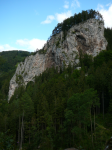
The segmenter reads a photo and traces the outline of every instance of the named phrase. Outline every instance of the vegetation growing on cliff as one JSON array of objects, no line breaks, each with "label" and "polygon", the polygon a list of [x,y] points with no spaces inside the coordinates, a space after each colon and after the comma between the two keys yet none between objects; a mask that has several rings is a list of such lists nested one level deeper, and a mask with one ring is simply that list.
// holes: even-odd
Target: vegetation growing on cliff
[{"label": "vegetation growing on cliff", "polygon": [[99,20],[99,23],[102,23],[103,21],[102,15],[97,11],[90,9],[92,10],[82,11],[82,12],[78,14],[74,14],[74,16],[72,16],[69,18],[65,19],[62,23],[58,23],[57,25],[52,32],[52,34],[50,38],[53,36],[54,36],[62,31],[64,32],[64,38],[66,36],[66,32],[74,25],[76,25],[87,20],[91,18],[94,18]]},{"label": "vegetation growing on cliff", "polygon": [[9,87],[10,78],[11,79],[14,73],[19,62],[23,61],[27,56],[31,55],[30,52],[24,51],[2,51],[4,52],[0,52],[0,99],[7,99]]},{"label": "vegetation growing on cliff", "polygon": [[[10,59],[2,55],[2,59],[0,59],[0,67],[1,71],[0,78],[0,149],[11,150],[17,150],[21,148],[28,150],[34,150],[40,147],[40,150],[62,150],[68,147],[75,147],[81,150],[100,150],[104,149],[106,144],[108,140],[111,136],[112,130],[112,67],[112,42],[111,29],[105,29],[105,36],[108,42],[108,51],[103,51],[97,56],[93,60],[92,56],[84,55],[80,54],[80,63],[81,69],[79,70],[75,69],[75,66],[68,65],[70,66],[62,71],[61,67],[59,73],[57,69],[52,68],[48,69],[39,76],[35,78],[35,83],[31,82],[27,85],[26,89],[21,86],[16,90],[14,95],[11,99],[9,103],[7,103],[7,98],[10,78],[11,78],[16,68],[15,65],[20,61],[24,59],[22,56],[17,59],[13,61],[13,59],[18,58],[18,53],[17,57],[13,57],[13,51]],[[8,68],[8,63],[13,65]],[[85,12],[85,19],[86,17],[86,10]],[[91,14],[92,17],[92,13],[88,13]]]},{"label": "vegetation growing on cliff", "polygon": [[46,54],[47,50],[41,49],[37,52],[40,54]]},{"label": "vegetation growing on cliff", "polygon": [[[56,150],[63,149],[69,147],[74,147],[78,148],[81,147],[86,150],[93,149],[91,150],[102,149],[104,148],[107,141],[110,138],[112,129],[111,122],[111,105],[112,89],[111,82],[112,74],[111,70],[112,66],[112,61],[111,59],[112,55],[111,51],[102,51],[99,55],[95,57],[93,62],[93,58],[87,55],[80,58],[82,70],[74,70],[74,67],[70,66],[59,73],[57,69],[52,68],[44,72],[39,76],[35,78],[35,83],[29,82],[25,90],[24,87],[20,87],[16,90],[14,95],[8,104],[6,100],[0,99],[0,136],[3,136],[7,138],[8,142],[12,139],[11,147],[17,149],[21,146],[25,149],[36,149],[39,145],[41,150]],[[2,141],[3,146],[5,141]],[[87,71],[88,75],[86,76]]]}]

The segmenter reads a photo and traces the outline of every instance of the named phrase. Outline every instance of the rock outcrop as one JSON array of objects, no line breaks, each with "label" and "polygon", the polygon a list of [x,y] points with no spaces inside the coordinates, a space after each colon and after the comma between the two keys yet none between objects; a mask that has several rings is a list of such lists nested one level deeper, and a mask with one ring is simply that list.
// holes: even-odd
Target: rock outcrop
[{"label": "rock outcrop", "polygon": [[77,57],[80,51],[84,52],[82,53],[87,53],[92,55],[95,56],[102,50],[106,50],[107,42],[105,38],[104,37],[104,23],[98,20],[94,19],[90,19],[85,22],[81,23],[70,28],[66,34],[66,35],[62,32],[52,37],[51,38],[45,45],[43,49],[37,52],[34,56],[30,56],[25,59],[25,61],[20,63],[17,68],[15,73],[10,82],[9,92],[9,96],[8,100],[10,100],[11,96],[13,95],[15,90],[18,86],[20,81],[25,85],[30,81],[34,81],[34,77],[39,75],[40,74],[48,68],[53,67],[51,66],[58,67],[63,67],[63,65],[68,66],[70,62],[73,66],[73,64],[76,64],[80,61]]}]

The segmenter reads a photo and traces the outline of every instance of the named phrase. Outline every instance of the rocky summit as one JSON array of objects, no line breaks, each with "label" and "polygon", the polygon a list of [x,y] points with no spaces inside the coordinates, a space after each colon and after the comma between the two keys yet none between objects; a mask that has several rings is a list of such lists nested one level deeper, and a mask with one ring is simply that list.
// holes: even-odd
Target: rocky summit
[{"label": "rocky summit", "polygon": [[50,40],[47,41],[42,50],[39,50],[34,56],[32,55],[26,58],[25,61],[20,63],[17,68],[15,73],[10,82],[9,91],[9,95],[8,99],[9,101],[12,95],[13,95],[15,90],[19,85],[20,84],[22,84],[26,86],[28,82],[33,81],[34,81],[35,76],[37,76],[47,69],[45,68],[51,68],[52,66],[57,67],[63,67],[64,64],[66,67],[70,64],[68,63],[74,64],[78,64],[79,60],[78,57],[77,57],[80,51],[92,55],[93,57],[97,55],[101,50],[106,50],[107,42],[104,36],[104,24],[102,21],[94,19],[90,19],[85,22],[83,22],[77,25],[72,26],[67,32],[66,34],[62,31],[54,36],[52,36]]}]

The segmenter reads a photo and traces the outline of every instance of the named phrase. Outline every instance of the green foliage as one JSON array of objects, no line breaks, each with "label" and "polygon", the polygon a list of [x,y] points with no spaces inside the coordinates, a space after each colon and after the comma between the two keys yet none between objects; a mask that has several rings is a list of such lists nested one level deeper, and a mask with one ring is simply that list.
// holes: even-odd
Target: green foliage
[{"label": "green foliage", "polygon": [[[80,139],[83,135],[86,136],[87,132],[86,130],[89,125],[90,127],[91,121],[90,123],[91,119],[90,121],[91,114],[91,110],[92,106],[95,107],[99,105],[99,101],[98,98],[97,93],[94,89],[91,89],[87,90],[82,93],[78,93],[74,94],[71,98],[68,99],[67,104],[67,108],[65,114],[66,122],[69,130],[69,126],[71,126],[71,128],[70,129],[73,134],[75,134],[75,135],[79,140],[80,141]],[[81,145],[81,142],[79,142],[80,143]]]},{"label": "green foliage", "polygon": [[0,56],[0,65],[4,64],[5,63],[5,59],[2,59],[4,58]]},{"label": "green foliage", "polygon": [[59,43],[59,39],[56,43],[56,47],[59,47],[60,41]]},{"label": "green foliage", "polygon": [[[15,100],[19,103],[15,106],[19,106],[19,114],[17,114],[22,116],[24,110],[24,118],[26,123],[25,126],[25,135],[26,139],[24,145],[25,146],[29,147],[28,142],[29,137],[29,133],[30,133],[30,138],[32,145],[30,149],[40,145],[41,149],[54,149],[65,148],[69,146],[78,148],[82,146],[84,149],[104,148],[106,140],[108,137],[108,132],[105,132],[105,130],[101,129],[101,133],[98,125],[96,125],[96,129],[90,132],[91,128],[91,122],[94,123],[94,115],[93,110],[99,107],[99,102],[100,102],[99,98],[95,89],[89,89],[89,87],[95,88],[95,84],[99,84],[95,79],[95,71],[90,67],[94,67],[94,65],[91,66],[93,59],[88,56],[83,56],[81,61],[88,67],[89,73],[87,77],[85,77],[85,73],[83,69],[79,70],[74,70],[72,66],[69,63],[69,67],[59,74],[54,68],[47,70],[35,79],[35,83],[29,83],[26,89],[27,93],[23,93],[20,97],[17,91],[14,96],[16,98],[18,94],[18,99],[19,100]],[[35,142],[35,129],[39,135],[39,139]],[[103,135],[105,136],[99,141],[95,142],[95,138]],[[92,136],[94,140],[94,148],[92,146]],[[29,132],[29,128],[27,124],[31,123],[30,124],[30,132]],[[63,142],[62,137],[65,137],[65,140]],[[13,99],[12,103],[13,105],[15,101]],[[90,59],[92,61],[86,61]],[[96,124],[99,124],[98,120]],[[90,117],[92,118],[90,122]],[[16,124],[14,128],[16,129]],[[89,141],[89,146],[87,141]],[[99,88],[98,91],[99,94]],[[12,105],[14,109],[14,106]],[[103,126],[105,129],[104,125]]]},{"label": "green foliage", "polygon": [[[79,70],[75,70],[69,63],[68,69],[67,67],[63,72],[58,73],[58,70],[54,69],[55,68],[48,69],[39,76],[35,78],[35,83],[31,82],[27,85],[26,90],[22,87],[18,88],[15,92],[14,96],[11,99],[9,104],[4,105],[8,107],[3,108],[3,104],[1,103],[0,116],[5,116],[3,122],[3,117],[1,119],[3,123],[0,127],[0,131],[5,130],[4,125],[6,129],[10,129],[10,135],[17,138],[15,141],[15,143],[19,142],[18,137],[22,134],[20,133],[19,125],[21,128],[23,113],[24,115],[24,134],[23,136],[24,140],[23,144],[23,148],[30,149],[37,149],[39,145],[41,149],[57,150],[61,148],[74,147],[79,148],[83,147],[85,149],[92,149],[96,148],[97,149],[105,146],[106,141],[110,135],[106,131],[99,127],[102,126],[105,128],[104,124],[100,123],[98,119],[97,120],[96,129],[91,132],[91,121],[94,125],[94,115],[93,110],[99,107],[100,97],[96,94],[99,93],[99,88],[95,89],[97,83],[99,87],[99,82],[95,81],[95,70],[90,67],[94,67],[94,65],[87,65],[89,70],[87,78],[83,69]],[[95,138],[99,138],[99,136],[103,136],[99,142],[95,142]],[[86,61],[82,60],[83,64],[89,64]],[[94,140],[93,142],[94,148],[92,146],[92,135]],[[30,138],[30,143],[28,142]],[[108,64],[111,66],[111,63]],[[16,145],[13,146],[17,147]]]},{"label": "green foliage", "polygon": [[75,34],[77,32],[73,31],[72,34]]},{"label": "green foliage", "polygon": [[81,23],[91,18],[94,18],[100,21],[98,22],[100,23],[104,22],[103,21],[102,15],[97,11],[96,13],[96,11],[91,9],[92,10],[82,11],[82,12],[78,14],[74,14],[74,16],[72,16],[69,18],[65,19],[62,23],[58,23],[57,25],[52,32],[52,36],[50,38],[53,36],[54,36],[62,31],[63,31],[64,35],[64,40],[66,36],[66,32],[67,34],[66,30],[67,31],[74,25]]},{"label": "green foliage", "polygon": [[112,28],[105,28],[104,33],[104,35],[108,43],[107,50],[112,50],[112,40],[111,42],[112,36]]},{"label": "green foliage", "polygon": [[14,140],[12,136],[6,134],[9,132],[2,133],[1,131],[0,133],[0,149],[3,150],[14,150]]},{"label": "green foliage", "polygon": [[[40,147],[40,150],[59,150],[64,149],[68,147],[74,147],[80,150],[84,149],[87,150],[101,150],[105,148],[106,144],[111,144],[109,139],[112,135],[111,136],[112,130],[112,55],[111,50],[101,52],[93,59],[91,55],[83,54],[81,51],[79,56],[81,69],[80,70],[74,69],[77,67],[69,64],[68,68],[53,68],[47,69],[41,74],[37,77],[35,77],[35,82],[29,82],[26,87],[20,85],[16,90],[9,103],[7,103],[7,98],[9,87],[9,82],[11,78],[14,73],[18,63],[27,56],[31,55],[27,52],[21,52],[17,51],[13,52],[2,52],[0,55],[6,61],[0,61],[1,64],[0,67],[1,72],[0,77],[0,149],[11,150],[20,148],[22,142],[22,149],[28,149],[26,150],[37,149]],[[88,11],[82,11],[82,13],[76,14],[72,17],[67,19],[62,23],[57,26],[56,30],[53,31],[53,35],[55,35],[63,30],[66,37],[66,32],[69,28],[75,24],[85,21],[90,18],[94,18],[100,20],[103,18],[99,13],[92,10]],[[17,75],[17,82],[22,83],[23,79],[21,75]],[[110,29],[106,30],[105,35],[110,42],[110,38],[107,33]],[[37,53],[44,54],[47,52],[42,49]],[[111,42],[107,45],[111,48]],[[26,75],[23,70],[23,75]],[[59,47],[59,40],[57,44]],[[8,62],[11,66],[9,68]]]},{"label": "green foliage", "polygon": [[80,52],[79,59],[80,63],[79,64],[87,73],[88,69],[88,68],[91,68],[89,67],[93,65],[93,57],[92,56],[87,54],[83,54],[81,50]]},{"label": "green foliage", "polygon": [[102,21],[103,20],[99,21],[99,24],[105,23]]},{"label": "green foliage", "polygon": [[88,31],[90,29],[86,28],[85,27],[85,31]]},{"label": "green foliage", "polygon": [[98,54],[100,55],[97,55],[94,59],[94,64],[95,68],[102,65],[105,61],[106,64],[109,60],[112,60],[112,51],[111,50],[107,51],[106,50],[102,51]]},{"label": "green foliage", "polygon": [[34,110],[33,111],[34,107],[33,109],[33,103],[29,95],[25,92],[23,96],[22,94],[22,96],[19,100],[19,104],[18,104],[20,108],[20,113],[22,113],[24,111],[26,118],[27,116],[29,120],[30,119],[32,115]]},{"label": "green foliage", "polygon": [[0,53],[0,93],[3,93],[1,94],[0,94],[0,98],[5,99],[7,99],[7,97],[9,89],[9,83],[16,69],[19,62],[23,61],[26,57],[27,56],[31,55],[30,54],[29,52],[23,51],[10,51],[4,52],[5,51],[1,52]]},{"label": "green foliage", "polygon": [[47,50],[41,49],[37,52],[40,54],[46,54]]},{"label": "green foliage", "polygon": [[22,75],[17,75],[16,73],[16,83],[18,83],[18,84],[23,82],[23,78]]},{"label": "green foliage", "polygon": [[6,61],[1,65],[0,66],[0,71],[4,72],[8,72],[10,70],[15,69],[13,70],[17,69],[14,67],[18,64],[16,63],[23,61],[26,57],[30,55],[30,52],[22,51],[6,51],[8,52],[2,51],[4,52],[0,52],[0,56]]}]

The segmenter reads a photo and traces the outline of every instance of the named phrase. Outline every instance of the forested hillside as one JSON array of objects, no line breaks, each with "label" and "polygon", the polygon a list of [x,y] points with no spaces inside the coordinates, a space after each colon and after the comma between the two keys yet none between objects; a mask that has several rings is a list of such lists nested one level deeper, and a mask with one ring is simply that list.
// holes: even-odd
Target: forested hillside
[{"label": "forested hillside", "polygon": [[[77,71],[76,66],[72,66],[69,64],[68,68],[62,68],[58,73],[58,69],[52,68],[48,69],[39,76],[35,78],[35,82],[29,82],[26,88],[20,85],[16,90],[9,103],[7,103],[8,88],[9,80],[14,72],[15,66],[19,62],[23,60],[28,53],[22,55],[16,56],[15,55],[9,59],[1,54],[2,58],[0,64],[1,73],[0,82],[0,89],[1,93],[0,98],[0,150],[16,150],[20,149],[27,150],[37,150],[38,148],[41,150],[63,150],[69,147],[74,147],[80,150],[104,150],[106,144],[112,135],[112,41],[111,43],[112,35],[112,29],[107,28],[105,31],[105,36],[108,42],[107,50],[101,52],[95,57],[85,54],[80,53],[80,65],[81,69]],[[6,60],[14,65],[8,69],[8,74],[6,74],[6,69],[8,65],[5,66]],[[16,60],[13,64],[13,58],[17,58],[17,62]],[[108,150],[112,150],[109,147]],[[4,65],[4,70],[2,69]]]},{"label": "forested hillside", "polygon": [[19,62],[23,61],[27,56],[32,55],[29,52],[25,51],[2,51],[4,52],[0,52],[0,99],[7,99],[9,87],[9,82],[13,75]]}]

